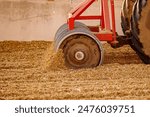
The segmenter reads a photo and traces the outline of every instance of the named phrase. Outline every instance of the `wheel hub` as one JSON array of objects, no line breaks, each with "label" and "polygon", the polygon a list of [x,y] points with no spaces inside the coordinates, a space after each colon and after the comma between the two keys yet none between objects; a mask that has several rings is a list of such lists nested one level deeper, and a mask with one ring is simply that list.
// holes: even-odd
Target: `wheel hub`
[{"label": "wheel hub", "polygon": [[80,61],[84,59],[85,58],[85,54],[81,51],[77,51],[75,54],[75,58]]}]

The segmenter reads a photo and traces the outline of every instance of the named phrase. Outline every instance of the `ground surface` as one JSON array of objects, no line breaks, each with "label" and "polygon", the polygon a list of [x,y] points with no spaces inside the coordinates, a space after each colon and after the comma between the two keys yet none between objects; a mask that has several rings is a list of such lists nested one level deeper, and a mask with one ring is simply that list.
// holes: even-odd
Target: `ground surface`
[{"label": "ground surface", "polygon": [[130,47],[126,46],[116,50],[111,49],[109,45],[104,45],[105,51],[105,58],[103,66],[92,69],[71,70],[64,67],[61,55],[53,53],[52,48],[51,42],[0,42],[0,99],[150,99],[150,65],[144,65],[139,59],[135,53]]}]

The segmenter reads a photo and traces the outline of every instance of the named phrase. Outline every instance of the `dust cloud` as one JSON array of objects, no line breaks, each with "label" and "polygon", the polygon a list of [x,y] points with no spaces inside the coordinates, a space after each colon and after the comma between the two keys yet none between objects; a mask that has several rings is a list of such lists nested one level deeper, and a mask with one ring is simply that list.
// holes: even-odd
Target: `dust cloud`
[{"label": "dust cloud", "polygon": [[57,0],[53,1],[41,0],[28,0],[24,1],[20,0],[13,0],[7,1],[3,0],[1,1],[0,2],[0,26],[1,26],[0,30],[1,34],[0,36],[0,40],[17,40],[22,41],[41,40],[51,40],[54,38],[54,34],[56,31],[60,26],[61,25],[66,22],[67,18],[67,15],[70,10],[70,7],[69,0],[62,0],[64,1]]},{"label": "dust cloud", "polygon": [[50,21],[51,22],[50,39],[53,39],[55,35],[55,34],[59,27],[65,23],[67,23],[67,19],[69,10],[71,9],[70,4],[69,2],[59,1],[61,0],[57,0],[54,2],[54,6],[52,12],[52,17]]}]

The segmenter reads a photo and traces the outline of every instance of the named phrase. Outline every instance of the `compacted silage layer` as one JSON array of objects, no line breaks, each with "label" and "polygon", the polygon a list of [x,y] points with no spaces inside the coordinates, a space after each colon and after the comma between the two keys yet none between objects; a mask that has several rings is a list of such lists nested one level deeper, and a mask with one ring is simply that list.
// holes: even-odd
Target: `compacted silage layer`
[{"label": "compacted silage layer", "polygon": [[63,99],[150,99],[150,66],[142,63],[135,53],[129,46],[125,46],[121,48],[114,50],[107,44],[104,45],[105,53],[105,57],[104,64],[96,68],[88,69],[82,69],[78,70],[68,69],[64,66],[63,55],[61,51],[57,54],[53,52],[53,47],[51,42],[46,42],[42,41],[38,42],[19,42],[5,41],[0,43],[0,99]]}]

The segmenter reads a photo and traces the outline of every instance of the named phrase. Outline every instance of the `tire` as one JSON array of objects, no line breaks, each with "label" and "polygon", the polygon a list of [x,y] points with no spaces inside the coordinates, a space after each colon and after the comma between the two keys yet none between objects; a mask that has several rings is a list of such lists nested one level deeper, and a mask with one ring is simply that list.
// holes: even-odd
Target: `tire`
[{"label": "tire", "polygon": [[94,40],[87,36],[83,35],[73,35],[66,39],[67,42],[64,47],[63,50],[65,58],[65,62],[68,67],[71,68],[86,68],[95,67],[99,65],[101,56],[99,48],[97,44]]},{"label": "tire", "polygon": [[150,64],[150,37],[149,39],[150,35],[150,28],[148,22],[149,24],[150,14],[150,0],[138,0],[136,4],[135,4],[133,8],[133,12],[131,22],[131,29],[133,37],[132,40],[133,45],[135,49],[135,50],[141,59],[145,64]]},{"label": "tire", "polygon": [[62,33],[57,37],[60,37],[56,40],[60,40],[55,42],[55,46],[56,50],[61,49],[63,50],[65,61],[66,66],[69,68],[77,69],[82,68],[88,68],[95,67],[101,64],[102,64],[103,60],[103,51],[101,43],[98,41],[97,37],[93,34],[87,29],[82,27],[83,28],[76,28],[73,30],[69,30],[68,32]]}]

